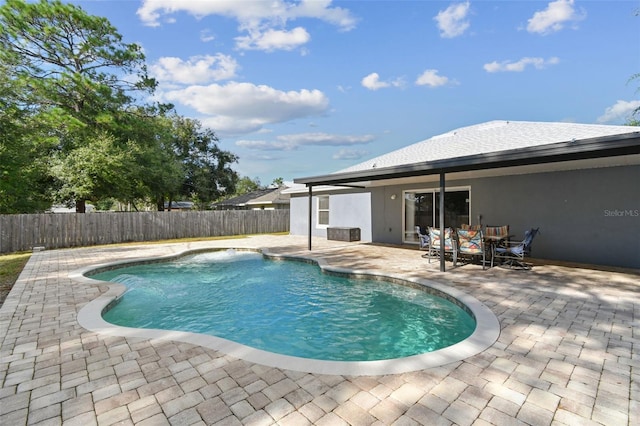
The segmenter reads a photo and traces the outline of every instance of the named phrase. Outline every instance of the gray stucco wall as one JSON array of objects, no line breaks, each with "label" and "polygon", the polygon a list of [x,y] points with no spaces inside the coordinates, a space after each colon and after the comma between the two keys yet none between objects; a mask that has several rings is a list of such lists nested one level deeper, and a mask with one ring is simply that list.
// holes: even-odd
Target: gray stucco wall
[{"label": "gray stucco wall", "polygon": [[513,233],[522,238],[525,230],[531,227],[540,227],[541,234],[537,236],[533,246],[533,257],[616,266],[640,268],[640,166],[629,166],[502,177],[490,178],[479,180],[472,185],[472,217],[482,214],[484,224],[509,224]]},{"label": "gray stucco wall", "polygon": [[372,241],[391,244],[398,244],[402,243],[403,235],[403,190],[407,187],[393,186],[376,188],[372,191],[373,211],[374,212],[372,224]]},{"label": "gray stucco wall", "polygon": [[[582,170],[506,176],[465,180],[446,180],[447,188],[470,186],[472,223],[476,223],[480,214],[484,225],[509,225],[515,240],[521,239],[528,228],[539,227],[541,232],[534,242],[532,255],[537,258],[636,268],[640,268],[640,165]],[[437,182],[404,186],[381,187],[332,196],[330,218],[332,226],[360,226],[364,241],[398,244],[403,243],[403,190],[437,188]],[[305,235],[307,231],[307,196],[291,198],[291,233]],[[314,235],[326,237],[326,230],[314,230]]]}]

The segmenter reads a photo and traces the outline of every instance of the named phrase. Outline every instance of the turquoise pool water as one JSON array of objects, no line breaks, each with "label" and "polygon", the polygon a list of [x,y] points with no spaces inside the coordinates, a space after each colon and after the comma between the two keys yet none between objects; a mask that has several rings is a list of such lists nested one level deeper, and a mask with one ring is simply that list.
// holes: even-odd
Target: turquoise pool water
[{"label": "turquoise pool water", "polygon": [[187,331],[212,335],[274,353],[321,360],[364,361],[398,358],[430,352],[458,343],[472,334],[476,325],[471,315],[454,303],[419,289],[383,281],[354,279],[323,273],[316,265],[293,261],[269,260],[258,253],[229,250],[195,255],[169,262],[137,265],[95,274],[91,278],[122,283],[129,288],[120,301],[102,316],[109,323],[129,327]]}]

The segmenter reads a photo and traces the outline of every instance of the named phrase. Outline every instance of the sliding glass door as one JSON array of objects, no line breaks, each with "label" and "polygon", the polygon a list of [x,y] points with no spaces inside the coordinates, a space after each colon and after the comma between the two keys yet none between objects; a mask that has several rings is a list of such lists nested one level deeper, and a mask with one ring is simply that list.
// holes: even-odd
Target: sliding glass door
[{"label": "sliding glass door", "polygon": [[[406,191],[404,194],[404,242],[417,242],[417,237],[415,233],[415,227],[419,226],[424,234],[428,226],[440,226],[439,217],[440,192],[436,190],[419,190],[417,191]],[[456,228],[464,224],[470,224],[470,191],[467,189],[453,189],[446,191],[445,198],[445,211],[444,226]]]}]

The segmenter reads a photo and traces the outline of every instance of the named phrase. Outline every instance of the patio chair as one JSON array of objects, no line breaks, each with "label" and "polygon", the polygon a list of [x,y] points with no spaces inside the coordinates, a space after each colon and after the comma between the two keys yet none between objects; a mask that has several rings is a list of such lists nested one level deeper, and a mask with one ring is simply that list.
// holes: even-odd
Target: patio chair
[{"label": "patio chair", "polygon": [[[423,234],[420,226],[415,226],[415,231],[419,242],[419,246],[420,250],[428,250],[429,248],[429,237],[427,234]],[[428,255],[423,253],[422,257],[426,257]]]},{"label": "patio chair", "polygon": [[[430,264],[431,256],[435,255],[437,258],[440,254],[441,242],[441,236],[440,229],[432,227],[428,227],[429,237],[428,259]],[[454,266],[456,265],[457,257],[457,243],[454,239],[454,231],[450,228],[445,228],[444,245],[445,253],[451,253]]]},{"label": "patio chair", "polygon": [[505,242],[504,245],[498,246],[494,248],[494,254],[492,258],[492,267],[493,265],[493,258],[503,260],[502,265],[507,265],[511,267],[518,267],[524,269],[531,269],[531,266],[524,263],[525,256],[530,256],[532,243],[534,238],[539,232],[539,228],[531,228],[525,232],[525,235],[523,240],[519,242]]},{"label": "patio chair", "polygon": [[482,226],[480,225],[475,225],[461,224],[461,228],[459,229],[466,230],[480,230]]},{"label": "patio chair", "polygon": [[493,239],[507,238],[509,234],[509,225],[496,226],[492,226],[486,225],[484,233],[485,237]]},{"label": "patio chair", "polygon": [[463,255],[472,257],[477,256],[482,256],[482,264],[483,270],[485,269],[486,249],[482,230],[473,230],[457,229],[458,245],[458,255],[459,257]]}]

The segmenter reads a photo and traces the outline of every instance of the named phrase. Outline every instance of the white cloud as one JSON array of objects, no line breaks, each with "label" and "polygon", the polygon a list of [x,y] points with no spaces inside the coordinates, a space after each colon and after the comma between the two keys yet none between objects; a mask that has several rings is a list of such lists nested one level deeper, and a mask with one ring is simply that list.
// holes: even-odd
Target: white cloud
[{"label": "white cloud", "polygon": [[448,77],[438,75],[438,70],[432,69],[425,70],[416,80],[415,83],[417,85],[424,85],[432,87],[437,87],[445,85],[450,81]]},{"label": "white cloud", "polygon": [[307,43],[311,38],[308,32],[303,27],[297,27],[290,31],[269,29],[263,32],[257,31],[250,31],[249,35],[235,38],[237,48],[241,50],[262,50],[266,51],[283,50],[292,50]]},{"label": "white cloud", "polygon": [[234,1],[195,1],[173,0],[144,0],[137,11],[137,14],[144,24],[150,26],[161,26],[161,18],[166,22],[170,20],[176,21],[170,15],[180,12],[185,12],[199,19],[211,15],[219,15],[234,18],[240,21],[248,21],[258,19],[261,17],[272,16],[279,11],[268,2],[257,1],[253,3],[248,8],[246,3]]},{"label": "white cloud", "polygon": [[269,151],[289,151],[295,149],[296,147],[286,143],[282,142],[272,142],[261,140],[237,140],[234,145],[252,150]]},{"label": "white cloud", "polygon": [[200,40],[204,42],[209,42],[214,40],[215,38],[216,37],[211,34],[210,30],[205,29],[200,32]]},{"label": "white cloud", "polygon": [[470,5],[469,1],[464,3],[451,4],[447,9],[439,12],[433,19],[437,22],[437,26],[440,31],[441,38],[453,38],[461,35],[469,28],[470,24],[468,20],[466,19],[470,10]]},{"label": "white cloud", "polygon": [[633,112],[639,108],[640,108],[640,100],[626,101],[622,100],[618,100],[613,106],[606,108],[605,113],[596,120],[600,123],[621,123],[625,121],[631,117]]},{"label": "white cloud", "polygon": [[287,9],[287,17],[292,19],[301,18],[316,18],[332,24],[344,31],[348,31],[355,28],[357,21],[348,10],[340,7],[330,7],[332,0],[301,0],[300,2],[289,4],[285,2],[289,6],[296,5]]},{"label": "white cloud", "polygon": [[555,57],[552,57],[546,60],[544,58],[534,57],[525,57],[515,62],[504,61],[500,62],[495,61],[484,65],[483,67],[488,73],[503,72],[520,72],[524,71],[526,67],[530,65],[538,69],[543,69],[550,65],[554,65],[559,63],[559,58]]},{"label": "white cloud", "polygon": [[231,136],[242,135],[261,131],[266,123],[265,121],[258,118],[254,119],[242,118],[240,119],[236,117],[232,116],[212,115],[214,116],[206,116],[198,117],[198,120],[205,126],[215,131],[218,136]]},{"label": "white cloud", "polygon": [[371,73],[362,79],[361,84],[366,88],[372,90],[377,90],[381,88],[388,87],[389,83],[379,81],[379,75],[376,73]]},{"label": "white cloud", "polygon": [[304,28],[298,27],[290,31],[286,29],[287,22],[303,18],[317,19],[337,26],[340,30],[348,31],[354,28],[357,21],[348,9],[337,7],[332,7],[331,0],[304,0],[297,2],[282,0],[244,2],[231,0],[221,1],[148,0],[144,0],[137,12],[140,19],[148,26],[161,26],[161,20],[167,21],[171,15],[180,12],[185,12],[199,19],[211,15],[220,15],[237,20],[239,31],[248,33],[248,35],[236,38],[238,49],[258,49],[273,50],[283,48],[289,50],[309,41],[310,37]]},{"label": "white cloud", "polygon": [[557,0],[549,3],[546,9],[535,12],[532,18],[528,20],[527,31],[531,33],[547,34],[558,31],[564,28],[565,24],[569,22],[576,22],[583,19],[587,15],[583,12],[578,14],[574,8],[574,0]]},{"label": "white cloud", "polygon": [[237,140],[235,145],[254,150],[271,151],[289,151],[297,149],[302,146],[349,146],[369,143],[374,140],[374,135],[340,135],[317,132],[315,133],[304,133],[284,135],[277,136],[275,141],[253,140]]},{"label": "white cloud", "polygon": [[335,160],[358,160],[363,158],[369,154],[369,152],[364,150],[359,150],[341,149],[331,157]]},{"label": "white cloud", "polygon": [[401,77],[394,80],[385,81],[381,81],[379,74],[374,72],[364,77],[361,81],[361,85],[366,88],[370,90],[377,90],[382,88],[393,87],[404,87],[404,81]]},{"label": "white cloud", "polygon": [[356,136],[352,135],[344,135],[330,134],[319,132],[313,133],[305,133],[284,135],[278,136],[278,140],[284,141],[298,145],[333,146],[339,146],[365,144],[369,143],[374,139],[374,135],[360,135]]},{"label": "white cloud", "polygon": [[163,99],[188,106],[194,109],[205,117],[199,119],[205,124],[220,133],[235,134],[246,133],[260,130],[266,124],[284,122],[304,117],[321,115],[327,111],[329,104],[328,98],[319,90],[281,91],[265,85],[256,85],[249,83],[230,82],[224,85],[212,84],[206,86],[194,85],[182,89],[166,91],[162,95]]},{"label": "white cloud", "polygon": [[149,72],[153,76],[161,83],[196,84],[214,81],[227,80],[235,77],[238,66],[237,62],[232,57],[221,54],[214,55],[194,56],[185,61],[176,57],[162,57],[155,63],[149,66]]}]

